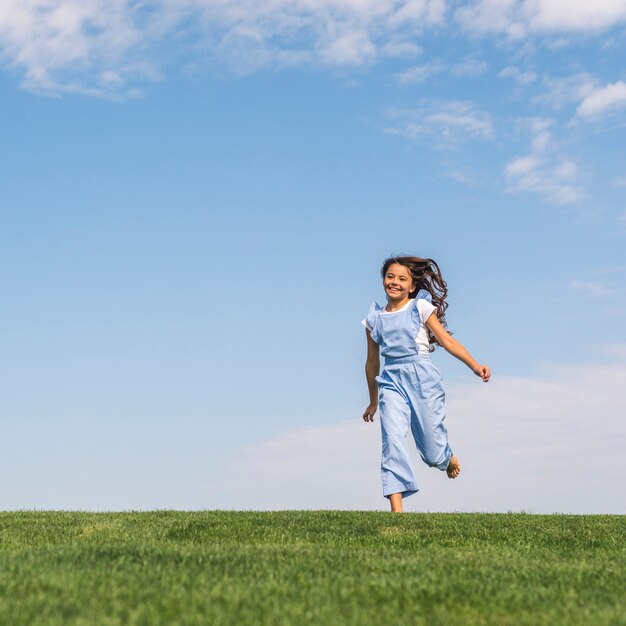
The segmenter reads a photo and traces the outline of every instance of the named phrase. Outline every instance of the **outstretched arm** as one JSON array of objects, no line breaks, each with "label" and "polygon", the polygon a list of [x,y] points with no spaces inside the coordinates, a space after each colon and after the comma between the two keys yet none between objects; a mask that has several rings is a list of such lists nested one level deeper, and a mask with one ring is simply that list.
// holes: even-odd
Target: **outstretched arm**
[{"label": "outstretched arm", "polygon": [[367,358],[365,366],[366,375],[370,399],[370,403],[362,416],[365,421],[373,421],[378,404],[378,384],[375,379],[380,371],[380,349],[378,344],[371,338],[370,330],[366,328],[367,344]]},{"label": "outstretched arm", "polygon": [[464,346],[450,335],[442,325],[434,312],[427,319],[426,324],[441,346],[448,352],[466,364],[474,373],[482,378],[484,382],[488,382],[490,375],[490,370],[488,366],[479,364],[464,347]]}]

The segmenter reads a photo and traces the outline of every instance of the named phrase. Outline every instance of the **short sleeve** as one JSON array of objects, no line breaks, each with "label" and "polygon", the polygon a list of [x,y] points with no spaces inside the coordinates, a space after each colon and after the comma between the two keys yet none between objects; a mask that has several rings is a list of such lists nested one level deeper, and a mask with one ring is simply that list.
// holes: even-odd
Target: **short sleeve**
[{"label": "short sleeve", "polygon": [[419,298],[421,299],[416,299],[416,304],[420,317],[421,323],[424,325],[432,313],[436,311],[436,308],[431,302],[424,298]]},{"label": "short sleeve", "polygon": [[373,302],[370,307],[368,313],[361,323],[368,329],[370,330],[371,336],[376,343],[380,343],[380,337],[377,323],[376,323],[378,314],[382,307],[375,302]]},{"label": "short sleeve", "polygon": [[432,296],[429,291],[428,291],[424,289],[420,289],[416,295],[415,298],[417,300],[424,299],[431,303],[432,303]]}]

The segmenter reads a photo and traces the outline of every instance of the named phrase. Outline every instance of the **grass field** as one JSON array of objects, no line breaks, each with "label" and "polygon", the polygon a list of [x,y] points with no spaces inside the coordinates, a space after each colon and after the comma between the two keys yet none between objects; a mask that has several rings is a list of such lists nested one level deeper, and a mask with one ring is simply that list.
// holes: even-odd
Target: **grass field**
[{"label": "grass field", "polygon": [[472,624],[524,625],[553,624],[596,626],[626,624],[626,516],[590,516],[507,514],[454,514],[327,511],[236,512],[232,511],[164,511],[107,513],[22,511],[0,513],[0,624],[10,626],[42,624],[75,625],[195,624],[210,625],[351,624],[385,626],[403,624],[430,626]]}]

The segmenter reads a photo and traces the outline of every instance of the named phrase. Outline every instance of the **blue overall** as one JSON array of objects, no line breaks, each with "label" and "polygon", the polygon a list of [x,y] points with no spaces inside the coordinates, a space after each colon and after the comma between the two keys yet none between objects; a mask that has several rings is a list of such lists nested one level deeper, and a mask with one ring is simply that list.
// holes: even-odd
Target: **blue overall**
[{"label": "blue overall", "polygon": [[421,323],[417,305],[417,298],[425,298],[431,301],[431,295],[425,290],[420,290],[415,299],[405,310],[382,314],[383,307],[373,302],[365,320],[371,329],[371,337],[381,348],[381,354],[385,359],[383,370],[376,378],[378,385],[379,416],[382,436],[381,474],[384,498],[396,493],[401,493],[403,498],[412,495],[419,490],[410,461],[407,443],[407,436],[410,429],[423,462],[445,471],[452,455],[445,424],[445,394],[442,384],[442,375],[430,358],[430,353],[420,353],[415,339]]}]

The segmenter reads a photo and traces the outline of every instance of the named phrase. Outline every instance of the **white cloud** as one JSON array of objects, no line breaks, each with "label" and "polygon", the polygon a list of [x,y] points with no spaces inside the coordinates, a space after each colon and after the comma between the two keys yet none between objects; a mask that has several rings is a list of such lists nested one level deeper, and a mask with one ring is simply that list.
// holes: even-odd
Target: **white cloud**
[{"label": "white cloud", "polygon": [[333,32],[329,38],[321,45],[318,48],[319,57],[322,62],[331,65],[359,65],[375,60],[377,53],[377,48],[371,39],[367,30],[361,30],[349,29],[345,32],[340,34]]},{"label": "white cloud", "polygon": [[398,81],[403,84],[415,84],[423,82],[429,78],[447,71],[449,66],[444,62],[435,60],[424,64],[407,69],[397,75]]},{"label": "white cloud", "polygon": [[422,53],[422,48],[415,43],[399,41],[399,42],[392,41],[382,45],[381,50],[382,56],[396,58],[410,58],[418,56]]},{"label": "white cloud", "polygon": [[508,164],[506,170],[508,176],[513,177],[522,177],[528,175],[537,169],[541,165],[541,161],[539,159],[529,156],[518,158]]},{"label": "white cloud", "polygon": [[588,120],[592,120],[597,119],[608,113],[619,109],[626,108],[626,82],[618,81],[615,83],[609,84],[604,87],[596,89],[586,95],[578,107],[577,112],[578,117]]},{"label": "white cloud", "polygon": [[510,66],[505,68],[499,72],[498,76],[504,78],[511,78],[520,84],[525,85],[531,84],[533,82],[537,79],[537,74],[533,71],[522,71],[516,67]]},{"label": "white cloud", "polygon": [[455,63],[449,63],[439,59],[433,59],[421,65],[409,68],[396,75],[399,82],[405,84],[415,84],[420,83],[434,76],[447,73],[455,77],[468,77],[477,76],[484,73],[487,68],[486,62],[478,59],[473,55],[468,55],[462,61]]},{"label": "white cloud", "polygon": [[456,20],[467,30],[480,33],[487,33],[492,32],[503,33],[514,39],[519,39],[525,35],[527,28],[523,16],[519,16],[519,8],[517,0],[478,0],[458,9],[455,14]]},{"label": "white cloud", "polygon": [[[8,436],[15,445],[0,457],[0,474],[16,478],[0,482],[0,507],[5,510],[25,508],[113,510],[196,509],[285,509],[294,508],[387,509],[380,482],[380,421],[365,424],[360,417],[367,401],[366,397],[353,398],[353,410],[334,415],[333,422],[293,428],[252,445],[221,445],[189,446],[190,435],[200,440],[214,437],[210,414],[203,410],[167,416],[167,410],[146,429],[144,422],[99,412],[69,416],[65,412],[49,415],[47,420],[21,420],[9,425]],[[592,341],[579,362],[547,362],[529,376],[502,376],[492,362],[492,380],[485,384],[467,370],[464,382],[448,383],[445,378],[450,356],[441,354],[447,405],[447,423],[451,444],[463,463],[461,476],[454,481],[422,463],[411,443],[412,459],[421,491],[405,500],[406,510],[473,511],[526,510],[530,512],[626,513],[623,479],[626,468],[624,407],[626,402],[626,344],[614,343],[597,346]],[[611,324],[619,324],[626,313],[622,305],[599,309]],[[327,422],[332,407],[322,407]],[[71,442],[66,447],[49,443]],[[15,451],[29,450],[29,456]],[[619,266],[605,271],[621,271]]]},{"label": "white cloud", "polygon": [[[616,363],[596,363],[587,358],[583,363],[545,363],[534,376],[500,376],[496,371],[487,385],[476,379],[467,383],[446,385],[447,423],[451,446],[462,462],[462,473],[455,481],[422,463],[409,436],[409,443],[420,492],[404,500],[405,510],[456,511],[508,511],[586,513],[626,513],[623,485],[626,458],[622,453],[626,437],[623,408],[626,403],[626,346],[613,354]],[[364,423],[358,416],[360,407],[355,407],[354,418],[329,425],[297,428],[257,444],[242,448],[209,488],[213,501],[220,508],[249,509],[389,509],[382,493],[380,474],[380,427],[377,414],[374,423]]]},{"label": "white cloud", "polygon": [[[505,169],[505,175],[508,182],[507,192],[533,192],[539,194],[549,201],[556,204],[567,204],[576,202],[581,199],[582,195],[580,188],[573,184],[576,167],[572,162],[565,162],[553,167],[546,165],[545,161],[531,159],[532,166],[528,167],[527,158],[523,157],[510,162]],[[520,165],[523,161],[524,169],[520,171]],[[562,170],[566,170],[567,174],[563,175]]]},{"label": "white cloud", "polygon": [[594,296],[605,296],[613,293],[617,290],[608,287],[599,281],[588,281],[572,280],[569,284],[572,288],[587,294]]},{"label": "white cloud", "polygon": [[576,176],[578,172],[578,168],[573,162],[569,161],[563,161],[555,167],[554,172],[556,176],[559,180],[573,180]]},{"label": "white cloud", "polygon": [[557,37],[557,38],[549,41],[547,45],[550,49],[554,50],[558,50],[566,48],[572,44],[572,38],[568,37]]},{"label": "white cloud", "polygon": [[593,76],[586,72],[580,72],[570,76],[560,77],[551,77],[547,76],[543,77],[542,82],[546,89],[542,94],[533,99],[532,103],[546,105],[557,110],[568,104],[579,102],[592,93],[597,88],[598,80]]},{"label": "white cloud", "polygon": [[41,92],[54,93],[79,91],[96,95],[124,94],[124,86],[132,81],[160,79],[164,73],[158,47],[167,39],[169,47],[167,63],[172,63],[177,55],[192,49],[194,55],[214,58],[236,70],[249,71],[268,65],[279,66],[310,63],[332,66],[369,64],[380,57],[416,55],[420,49],[414,41],[424,29],[444,23],[445,0],[275,0],[271,2],[206,0],[164,0],[150,5],[126,0],[4,0],[0,6],[0,55],[10,67],[24,74],[23,87]]},{"label": "white cloud", "polygon": [[480,110],[471,102],[459,101],[439,101],[422,99],[415,109],[395,109],[388,112],[388,116],[394,120],[394,125],[387,128],[387,133],[403,135],[412,138],[427,136],[435,139],[437,147],[444,148],[451,147],[472,139],[492,139],[494,132],[491,117],[488,113]]},{"label": "white cloud", "polygon": [[568,0],[527,0],[523,5],[523,11],[526,16],[531,29],[535,31],[596,31],[606,29],[626,21],[626,3],[622,0],[596,0],[592,3],[588,2],[572,2]]},{"label": "white cloud", "polygon": [[550,128],[553,124],[553,120],[539,119],[531,119],[530,128],[532,138],[530,151],[528,155],[515,158],[506,165],[504,174],[508,184],[507,189],[508,193],[530,192],[539,194],[550,202],[557,204],[567,204],[577,202],[582,198],[583,192],[577,181],[578,175],[578,167],[574,162],[560,155],[556,147]]},{"label": "white cloud", "polygon": [[542,82],[546,90],[531,100],[533,105],[546,105],[556,110],[560,109],[566,105],[577,104],[576,119],[584,121],[596,121],[613,112],[626,108],[626,83],[619,81],[602,86],[597,78],[586,72],[580,72],[570,76],[560,77],[543,76]]},{"label": "white cloud", "polygon": [[[140,10],[131,11],[125,0],[4,0],[0,6],[0,55],[12,68],[24,71],[23,87],[47,93],[79,92],[91,95],[102,95],[119,92],[122,84],[131,80],[144,79],[157,80],[161,78],[161,72],[151,60],[134,57],[132,50],[140,47],[143,42],[159,35],[159,20],[144,24]],[[91,77],[84,81],[86,74]]]},{"label": "white cloud", "polygon": [[[269,66],[280,67],[293,65],[362,66],[388,57],[411,58],[420,54],[419,37],[427,30],[456,27],[458,22],[468,31],[504,33],[518,39],[534,33],[600,30],[623,22],[626,17],[626,3],[622,0],[599,0],[593,4],[554,0],[477,0],[457,9],[452,20],[445,0],[274,0],[265,3],[254,0],[161,0],[157,3],[139,3],[132,0],[4,0],[0,5],[0,56],[8,66],[23,76],[22,86],[43,93],[79,92],[110,97],[127,95],[133,83],[162,79],[169,67],[180,60],[192,67],[210,61],[242,73]],[[447,67],[452,76],[473,76],[485,72],[486,63],[471,56]],[[532,71],[509,75],[524,85],[533,80]]]},{"label": "white cloud", "polygon": [[626,3],[622,0],[597,0],[593,3],[585,2],[572,2],[568,0],[476,0],[459,8],[455,13],[455,17],[465,30],[477,33],[501,33],[513,39],[519,39],[528,35],[548,33],[578,33],[600,31],[617,25],[626,21]]},{"label": "white cloud", "polygon": [[472,186],[476,185],[481,182],[482,177],[480,173],[471,168],[465,167],[453,167],[443,172],[445,176],[465,185]]},{"label": "white cloud", "polygon": [[451,76],[462,77],[470,77],[484,74],[487,69],[487,63],[469,54],[464,60],[451,66],[450,70]]}]

